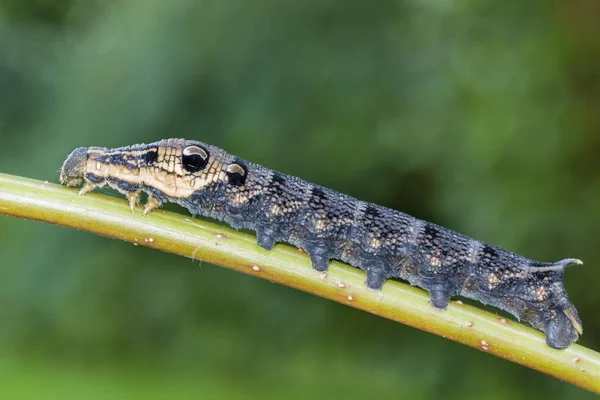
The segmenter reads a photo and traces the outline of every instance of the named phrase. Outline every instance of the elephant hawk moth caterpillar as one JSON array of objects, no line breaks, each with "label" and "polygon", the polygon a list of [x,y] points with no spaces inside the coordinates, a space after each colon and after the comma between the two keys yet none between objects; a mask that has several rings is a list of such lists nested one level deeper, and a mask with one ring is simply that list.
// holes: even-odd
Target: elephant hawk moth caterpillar
[{"label": "elephant hawk moth caterpillar", "polygon": [[286,242],[304,250],[310,257],[314,269],[326,271],[330,259],[340,260],[366,272],[366,286],[379,290],[388,278],[399,278],[428,291],[434,307],[444,309],[455,294],[503,309],[546,334],[546,344],[553,348],[564,349],[577,340],[582,331],[582,325],[577,311],[569,299],[562,281],[565,267],[583,263],[576,258],[547,263],[534,261],[495,246],[490,245],[398,211],[362,201],[326,188],[308,183],[298,178],[279,173],[229,154],[220,148],[196,141],[181,139],[168,139],[157,142],[111,149],[98,147],[78,147],[68,157],[61,168],[60,181],[65,186],[83,186],[80,195],[107,184],[126,195],[133,211],[143,191],[148,195],[144,214],[166,202],[178,203],[192,213],[223,221],[237,229],[246,228],[256,232],[258,244],[269,251],[277,242]]}]

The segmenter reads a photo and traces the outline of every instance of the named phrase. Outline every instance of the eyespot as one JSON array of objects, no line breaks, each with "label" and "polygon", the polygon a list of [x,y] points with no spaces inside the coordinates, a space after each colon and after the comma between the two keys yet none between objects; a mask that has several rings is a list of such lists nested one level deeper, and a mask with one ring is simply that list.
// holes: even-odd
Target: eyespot
[{"label": "eyespot", "polygon": [[235,162],[228,165],[226,169],[226,173],[229,179],[229,183],[230,183],[236,186],[239,186],[244,184],[247,177],[247,170],[246,166],[239,162]]},{"label": "eyespot", "polygon": [[196,172],[201,170],[205,168],[208,163],[209,155],[208,151],[201,147],[194,145],[184,148],[182,155],[182,165],[185,170],[189,172]]}]

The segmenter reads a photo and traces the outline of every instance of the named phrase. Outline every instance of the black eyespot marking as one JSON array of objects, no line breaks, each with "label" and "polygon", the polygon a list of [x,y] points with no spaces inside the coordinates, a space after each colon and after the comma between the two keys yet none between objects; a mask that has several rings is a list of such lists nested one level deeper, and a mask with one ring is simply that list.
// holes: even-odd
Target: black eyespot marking
[{"label": "black eyespot marking", "polygon": [[197,172],[204,169],[208,163],[209,155],[208,151],[203,148],[198,146],[193,145],[185,148],[182,153],[182,165],[185,170],[192,173]]},{"label": "black eyespot marking", "polygon": [[243,185],[245,183],[247,176],[247,167],[243,163],[238,160],[228,165],[226,169],[226,173],[231,184],[237,186]]},{"label": "black eyespot marking", "polygon": [[146,165],[150,166],[154,164],[158,159],[158,153],[157,149],[153,149],[149,151],[148,151],[143,155]]}]

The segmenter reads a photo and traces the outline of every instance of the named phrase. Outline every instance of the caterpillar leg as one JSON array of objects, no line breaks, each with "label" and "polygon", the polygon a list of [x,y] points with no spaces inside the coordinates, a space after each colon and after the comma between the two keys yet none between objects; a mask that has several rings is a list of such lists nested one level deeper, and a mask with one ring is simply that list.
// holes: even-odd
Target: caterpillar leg
[{"label": "caterpillar leg", "polygon": [[329,265],[330,258],[326,255],[324,251],[322,251],[318,248],[313,250],[309,255],[311,260],[312,266],[315,270],[323,272],[327,270]]},{"label": "caterpillar leg", "polygon": [[140,197],[140,193],[138,192],[130,192],[132,193],[127,193],[126,195],[131,211],[134,212],[136,207],[139,202]]},{"label": "caterpillar leg", "polygon": [[92,191],[98,187],[98,185],[90,182],[88,181],[86,181],[83,187],[82,187],[78,193],[79,197],[80,196],[84,195]]},{"label": "caterpillar leg", "polygon": [[257,242],[259,246],[266,250],[270,250],[274,247],[278,240],[278,235],[276,231],[269,226],[262,228],[257,226],[256,232],[257,238]]},{"label": "caterpillar leg", "polygon": [[451,299],[452,295],[451,291],[446,285],[442,284],[437,284],[428,289],[430,296],[430,302],[435,308],[442,309],[446,309]]},{"label": "caterpillar leg", "polygon": [[143,214],[143,215],[147,215],[148,214],[153,210],[161,206],[162,202],[151,196],[149,196],[144,209]]},{"label": "caterpillar leg", "polygon": [[557,313],[548,323],[546,327],[546,342],[548,346],[557,349],[565,349],[572,343],[578,339],[578,335],[569,317],[564,313]]},{"label": "caterpillar leg", "polygon": [[319,242],[311,240],[307,240],[295,243],[308,254],[311,260],[312,266],[315,270],[322,272],[328,270],[330,260],[335,259],[341,259],[342,247],[337,243],[329,238]]},{"label": "caterpillar leg", "polygon": [[380,290],[385,282],[386,278],[385,274],[382,273],[380,269],[369,269],[366,271],[367,275],[367,279],[365,283],[367,287],[371,289]]}]

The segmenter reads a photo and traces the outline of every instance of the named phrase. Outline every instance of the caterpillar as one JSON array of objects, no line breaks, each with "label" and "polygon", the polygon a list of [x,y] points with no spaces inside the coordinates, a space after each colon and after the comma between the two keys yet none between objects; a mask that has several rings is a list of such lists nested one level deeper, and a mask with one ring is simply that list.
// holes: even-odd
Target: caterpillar
[{"label": "caterpillar", "polygon": [[562,281],[565,268],[583,262],[570,258],[555,262],[538,262],[398,211],[363,201],[241,159],[217,147],[200,142],[182,139],[167,139],[149,144],[140,144],[112,149],[100,147],[79,147],[72,151],[61,168],[60,183],[70,187],[83,185],[79,193],[84,194],[107,184],[126,196],[133,212],[142,192],[149,195],[143,213],[147,214],[165,202],[178,203],[194,214],[223,221],[236,229],[246,228],[256,232],[258,245],[270,251],[277,242],[285,242],[302,249],[309,255],[314,270],[326,271],[330,260],[339,260],[366,272],[366,287],[377,290],[390,278],[398,278],[429,292],[432,306],[444,310],[453,296],[460,295],[504,310],[545,333],[547,346],[557,349],[564,349],[577,340],[582,331],[582,324],[576,309],[569,299]]}]

